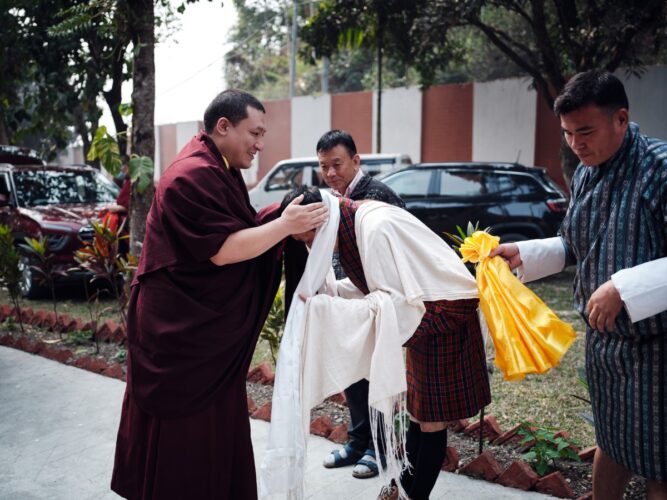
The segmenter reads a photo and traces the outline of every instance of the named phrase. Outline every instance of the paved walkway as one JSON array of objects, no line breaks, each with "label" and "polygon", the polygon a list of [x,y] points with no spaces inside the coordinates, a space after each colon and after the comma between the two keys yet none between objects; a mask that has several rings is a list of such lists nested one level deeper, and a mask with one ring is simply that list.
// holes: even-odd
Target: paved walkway
[{"label": "paved walkway", "polygon": [[[123,382],[88,372],[10,348],[0,347],[0,500],[31,500],[35,499],[66,500],[94,500],[120,498],[109,490],[116,433],[124,387]],[[350,468],[327,470],[321,464],[323,457],[336,445],[322,438],[310,437],[306,478],[306,499],[375,500],[380,487],[378,478],[362,480],[352,478]],[[525,500],[550,498],[536,493],[526,493],[454,474],[442,473],[431,496],[432,500]],[[252,432],[256,461],[260,462],[268,437],[269,423],[252,420]]]}]

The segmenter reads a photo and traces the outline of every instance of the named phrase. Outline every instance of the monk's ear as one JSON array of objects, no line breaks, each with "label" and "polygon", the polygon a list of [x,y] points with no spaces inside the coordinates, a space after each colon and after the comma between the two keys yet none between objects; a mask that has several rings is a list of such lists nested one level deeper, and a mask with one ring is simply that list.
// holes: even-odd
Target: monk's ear
[{"label": "monk's ear", "polygon": [[229,130],[232,126],[232,125],[228,118],[224,117],[220,117],[217,122],[215,128],[217,133],[222,136],[226,136],[228,134]]}]

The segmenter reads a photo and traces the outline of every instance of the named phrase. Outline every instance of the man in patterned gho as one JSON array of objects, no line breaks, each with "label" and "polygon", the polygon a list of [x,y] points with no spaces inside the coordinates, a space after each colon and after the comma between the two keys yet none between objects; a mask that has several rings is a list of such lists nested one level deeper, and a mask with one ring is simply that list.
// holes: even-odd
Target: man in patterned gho
[{"label": "man in patterned gho", "polygon": [[575,75],[566,85],[553,106],[567,143],[580,160],[572,181],[571,200],[558,237],[499,246],[491,255],[500,255],[528,281],[561,271],[566,264],[577,264],[574,286],[574,303],[586,324],[586,371],[595,422],[597,449],[593,466],[593,497],[607,500],[621,499],[632,473],[646,478],[648,499],[667,499],[667,143],[640,134],[638,125],[629,121],[629,105],[623,84],[608,72],[590,71]]},{"label": "man in patterned gho", "polygon": [[[342,197],[339,202],[340,220],[337,232],[340,263],[348,278],[335,282],[335,289],[327,288],[324,293],[333,295],[330,312],[337,317],[338,338],[345,344],[345,336],[356,327],[356,319],[347,305],[375,294],[389,294],[395,309],[401,336],[406,339],[407,409],[411,419],[406,434],[405,450],[411,467],[404,468],[399,477],[401,489],[413,500],[427,500],[440,472],[446,450],[446,421],[472,417],[491,401],[483,341],[477,309],[478,303],[476,283],[460,259],[446,243],[407,211],[382,203],[366,200],[356,202]],[[283,207],[296,197],[305,193],[303,204],[318,202],[322,198],[318,189],[302,187],[289,192],[283,201]],[[399,494],[398,486],[393,480],[391,487],[384,487],[378,499],[397,499]],[[310,246],[315,237],[315,230],[292,236]],[[324,312],[319,316],[311,310],[313,323],[330,324],[331,316]],[[410,331],[402,331],[408,324],[412,326]]]},{"label": "man in patterned gho", "polygon": [[[354,140],[347,132],[340,130],[331,130],[323,135],[318,142],[316,148],[321,176],[325,183],[331,188],[334,195],[355,200],[371,199],[385,202],[404,209],[404,202],[393,190],[381,182],[363,173]],[[348,429],[349,441],[342,449],[333,451],[324,461],[324,467],[335,468],[355,464],[351,474],[358,478],[368,478],[378,475],[378,467],[372,442],[370,418],[368,408],[368,380],[362,379],[344,390],[345,396],[350,415],[350,423]],[[333,265],[337,280],[347,277],[340,263],[337,252],[334,252]]]}]

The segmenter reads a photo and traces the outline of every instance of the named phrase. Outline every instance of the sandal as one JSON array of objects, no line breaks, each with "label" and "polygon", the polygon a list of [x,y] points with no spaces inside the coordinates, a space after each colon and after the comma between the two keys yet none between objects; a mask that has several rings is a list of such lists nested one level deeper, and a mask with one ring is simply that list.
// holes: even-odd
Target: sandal
[{"label": "sandal", "polygon": [[377,500],[398,500],[399,496],[399,492],[398,487],[394,479],[392,479],[389,486],[383,486]]},{"label": "sandal", "polygon": [[352,471],[352,475],[356,478],[365,479],[377,476],[379,472],[374,450],[368,449],[360,460],[357,461],[355,466]]},{"label": "sandal", "polygon": [[348,445],[345,445],[344,448],[332,451],[330,455],[326,457],[323,463],[325,468],[336,468],[355,464],[363,457],[362,453],[354,449]]}]

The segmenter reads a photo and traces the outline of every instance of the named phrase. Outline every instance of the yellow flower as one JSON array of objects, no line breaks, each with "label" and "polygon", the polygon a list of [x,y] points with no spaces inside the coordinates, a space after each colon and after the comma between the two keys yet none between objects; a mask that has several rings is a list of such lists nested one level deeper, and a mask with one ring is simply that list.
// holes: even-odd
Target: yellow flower
[{"label": "yellow flower", "polygon": [[466,237],[459,249],[464,262],[469,262],[476,263],[483,259],[487,258],[492,249],[496,248],[499,244],[500,237],[496,236],[493,236],[484,231],[476,231],[470,236]]}]

